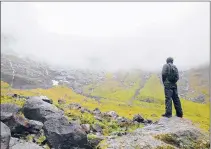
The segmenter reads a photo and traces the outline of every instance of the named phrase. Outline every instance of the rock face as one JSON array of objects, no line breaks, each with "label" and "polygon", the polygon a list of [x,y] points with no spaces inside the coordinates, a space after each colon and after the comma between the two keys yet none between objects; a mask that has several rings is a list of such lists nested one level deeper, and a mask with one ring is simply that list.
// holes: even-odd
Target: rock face
[{"label": "rock face", "polygon": [[68,123],[68,121],[60,119],[48,119],[44,124],[44,131],[47,138],[47,140],[51,147],[57,149],[72,149],[76,148],[80,149],[84,148],[88,149],[89,148],[87,140],[86,132],[84,131],[80,125],[76,124],[72,124]]},{"label": "rock face", "polygon": [[167,118],[161,118],[160,121],[159,120],[157,124],[154,124],[138,129],[134,132],[121,137],[112,139],[108,139],[104,142],[100,144],[101,148],[105,147],[115,149],[115,148],[132,149],[141,148],[139,149],[143,149],[167,148],[168,147],[174,149],[180,148],[181,149],[208,149],[210,145],[209,140],[209,135],[205,133],[204,133],[194,126],[190,121],[176,117],[173,117],[169,119]]},{"label": "rock face", "polygon": [[63,115],[63,111],[60,110],[55,106],[49,103],[45,102],[39,97],[31,97],[31,98],[27,100],[23,108],[23,110],[25,117],[32,120],[36,120],[39,121],[44,122],[46,121],[48,116],[54,114],[63,116],[61,115]]},{"label": "rock face", "polygon": [[9,145],[11,134],[9,127],[8,127],[3,123],[1,121],[1,149],[9,149]]}]

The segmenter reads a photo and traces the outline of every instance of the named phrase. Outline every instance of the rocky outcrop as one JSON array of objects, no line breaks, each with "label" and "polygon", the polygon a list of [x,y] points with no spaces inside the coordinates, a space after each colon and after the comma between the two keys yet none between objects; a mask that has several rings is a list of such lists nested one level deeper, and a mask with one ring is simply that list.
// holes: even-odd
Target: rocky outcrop
[{"label": "rocky outcrop", "polygon": [[55,106],[49,103],[45,102],[39,97],[31,97],[31,98],[27,100],[23,108],[23,111],[26,118],[33,120],[42,121],[40,122],[45,122],[49,116],[50,115],[54,115],[54,114],[58,116],[58,115],[62,116],[63,115],[63,111],[60,110]]},{"label": "rocky outcrop", "polygon": [[9,149],[9,145],[11,134],[9,127],[5,125],[5,124],[1,122],[1,149]]},{"label": "rocky outcrop", "polygon": [[80,149],[85,148],[89,148],[87,140],[86,132],[84,131],[80,125],[76,124],[71,124],[67,121],[63,119],[49,119],[51,120],[47,120],[44,124],[44,131],[47,138],[47,140],[51,147],[55,148],[56,149],[72,149],[76,148]]},{"label": "rocky outcrop", "polygon": [[161,118],[157,123],[149,125],[143,128],[138,129],[134,132],[121,137],[112,139],[108,139],[100,144],[101,149],[102,148],[104,147],[113,149],[117,148],[130,149],[134,149],[138,148],[143,149],[149,149],[166,148],[179,149],[177,148],[184,149],[193,149],[191,148],[198,149],[208,149],[210,145],[209,140],[209,135],[203,132],[199,129],[194,126],[189,120],[183,119],[177,117],[174,117],[170,118]]}]

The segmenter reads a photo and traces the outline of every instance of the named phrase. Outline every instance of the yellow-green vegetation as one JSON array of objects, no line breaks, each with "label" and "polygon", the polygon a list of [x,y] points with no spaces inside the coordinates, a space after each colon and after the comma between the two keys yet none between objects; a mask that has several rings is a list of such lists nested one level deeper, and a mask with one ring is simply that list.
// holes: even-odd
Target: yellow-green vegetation
[{"label": "yellow-green vegetation", "polygon": [[143,89],[141,89],[139,95],[138,94],[137,99],[143,99],[147,98],[156,99],[153,101],[163,103],[164,98],[165,99],[163,87],[161,83],[160,84],[160,80],[156,75],[152,75],[147,81],[145,84]]},{"label": "yellow-green vegetation", "polygon": [[[94,116],[95,115],[93,115],[89,113],[82,113],[78,110],[69,109],[64,107],[62,109],[64,110],[66,115],[68,116],[70,120],[78,119],[84,124],[91,124],[89,125],[98,124],[103,129],[103,133],[104,135],[108,135],[113,132],[120,132],[122,131],[121,127],[117,124],[118,123],[110,118],[103,117],[102,121],[96,120]],[[138,128],[143,127],[143,125],[138,125],[132,124],[134,125],[127,125],[128,131],[131,132],[134,130]],[[125,126],[126,128],[126,125]]]},{"label": "yellow-green vegetation", "polygon": [[39,144],[40,144],[46,140],[46,137],[43,135],[42,135],[35,141]]},{"label": "yellow-green vegetation", "polygon": [[2,96],[1,94],[1,104],[8,103],[16,104],[17,105],[21,107],[23,107],[23,106],[25,102],[26,101],[22,99],[18,99],[18,100],[14,98],[7,96]]},{"label": "yellow-green vegetation", "polygon": [[93,134],[88,134],[87,137],[89,140],[92,139],[98,138],[97,137],[97,136]]},{"label": "yellow-green vegetation", "polygon": [[36,134],[30,134],[26,136],[24,140],[28,141],[29,142],[33,142],[33,139],[37,144],[41,145],[46,139],[47,138],[43,135],[40,135],[38,138],[34,135]]},{"label": "yellow-green vegetation", "polygon": [[110,99],[111,100],[116,100],[120,101],[120,100],[124,101],[128,101],[129,100],[134,96],[135,92],[139,87],[140,81],[141,81],[140,74],[132,73],[130,73],[124,77],[124,82],[122,83],[114,78],[113,78],[111,74],[107,74],[106,77],[106,79],[97,86],[91,85],[84,87],[84,91],[88,93],[90,88],[94,88],[93,92],[91,92],[91,95],[96,96],[98,96]]},{"label": "yellow-green vegetation", "polygon": [[[146,83],[144,87],[141,91],[138,97],[150,97],[160,102],[156,102],[150,103],[134,100],[131,105],[128,105],[128,101],[131,100],[131,97],[137,88],[141,80],[138,76],[133,77],[134,83],[131,88],[126,88],[122,86],[122,84],[110,77],[106,78],[106,81],[95,89],[94,95],[100,95],[101,97],[105,97],[108,99],[102,99],[99,103],[93,99],[89,98],[85,98],[84,96],[77,94],[69,88],[64,86],[58,86],[48,89],[39,89],[23,90],[13,89],[9,92],[16,93],[20,95],[30,96],[39,95],[44,95],[52,99],[54,104],[58,106],[58,99],[62,98],[65,102],[64,106],[73,103],[78,103],[82,106],[88,109],[92,110],[98,107],[102,112],[113,111],[117,111],[118,115],[123,116],[130,119],[136,114],[141,114],[145,118],[150,119],[154,121],[160,119],[162,113],[163,114],[165,109],[164,104],[164,91],[159,79],[156,75],[152,75]],[[205,130],[208,130],[210,121],[209,118],[209,103],[205,104],[195,103],[187,100],[181,99],[183,109],[184,113],[184,117],[193,121],[196,125]],[[16,101],[12,99],[5,97],[7,98],[1,98],[1,103],[15,103],[23,106],[24,102],[18,100]],[[95,121],[92,115],[83,114],[81,119],[83,122],[92,123]],[[1,91],[2,95],[6,95],[9,90],[5,87],[1,87]],[[77,115],[77,111],[69,111],[69,109],[66,109],[65,113],[73,113],[73,115]],[[111,90],[116,90],[116,92],[111,92]],[[6,87],[6,84],[0,84]],[[175,110],[173,110],[173,114],[175,114]],[[79,117],[82,114],[78,113]],[[131,75],[127,75],[126,78],[130,76]]]},{"label": "yellow-green vegetation", "polygon": [[176,149],[173,147],[168,145],[166,146],[159,146],[155,148],[157,149]]},{"label": "yellow-green vegetation", "polygon": [[108,144],[107,144],[106,140],[104,140],[100,142],[96,148],[99,149],[107,149],[108,148]]}]

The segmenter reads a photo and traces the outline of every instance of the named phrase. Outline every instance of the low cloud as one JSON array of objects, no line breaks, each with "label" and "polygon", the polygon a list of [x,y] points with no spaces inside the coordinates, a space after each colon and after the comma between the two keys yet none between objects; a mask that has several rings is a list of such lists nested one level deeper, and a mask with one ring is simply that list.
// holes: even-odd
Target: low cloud
[{"label": "low cloud", "polygon": [[[175,60],[175,64],[181,69],[186,69],[197,66],[202,64],[209,63],[209,25],[209,3],[186,3],[182,2],[172,3],[146,3],[142,2],[138,3],[117,3],[76,3],[72,2],[64,3],[40,3],[36,2],[28,3],[23,2],[19,3],[14,2],[6,3],[3,2],[1,6],[2,10],[2,34],[10,39],[7,46],[19,54],[36,58],[41,61],[45,61],[54,65],[58,65],[67,67],[71,67],[91,69],[107,69],[111,70],[137,68],[148,70],[160,70],[167,57],[172,56]],[[3,47],[2,51],[6,49],[6,43],[2,42]]]}]

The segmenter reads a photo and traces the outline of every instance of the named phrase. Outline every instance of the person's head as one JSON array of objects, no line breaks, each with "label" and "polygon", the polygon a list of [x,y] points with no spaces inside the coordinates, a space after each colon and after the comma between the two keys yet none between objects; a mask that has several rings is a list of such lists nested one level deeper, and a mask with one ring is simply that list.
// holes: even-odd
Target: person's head
[{"label": "person's head", "polygon": [[166,59],[166,63],[172,63],[173,65],[173,59],[174,58],[170,57]]}]

